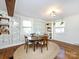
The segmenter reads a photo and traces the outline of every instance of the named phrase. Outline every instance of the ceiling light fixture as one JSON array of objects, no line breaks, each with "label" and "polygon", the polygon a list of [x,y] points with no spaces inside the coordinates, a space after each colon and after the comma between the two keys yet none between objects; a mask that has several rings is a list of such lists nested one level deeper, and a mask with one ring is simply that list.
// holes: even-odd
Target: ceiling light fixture
[{"label": "ceiling light fixture", "polygon": [[56,12],[54,11],[53,11],[49,14],[52,16],[56,16]]}]

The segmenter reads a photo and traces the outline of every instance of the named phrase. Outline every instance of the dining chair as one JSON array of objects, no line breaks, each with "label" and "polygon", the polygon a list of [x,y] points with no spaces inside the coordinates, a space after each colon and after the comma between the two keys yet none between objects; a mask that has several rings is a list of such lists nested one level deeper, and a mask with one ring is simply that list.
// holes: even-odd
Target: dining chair
[{"label": "dining chair", "polygon": [[25,41],[24,48],[25,50],[26,48],[26,53],[28,51],[29,43],[28,37],[26,36],[24,36]]},{"label": "dining chair", "polygon": [[25,48],[26,50],[26,54],[28,51],[28,49],[30,45],[33,46],[33,50],[34,52],[37,46],[39,41],[42,41],[37,39],[39,38],[36,36],[32,36],[30,41],[27,36],[24,36],[25,40],[24,50]]},{"label": "dining chair", "polygon": [[[40,36],[33,36],[31,37],[33,41],[34,39],[35,41],[34,45],[35,43],[34,47],[35,49],[39,47],[41,48],[41,53],[43,49],[43,41]],[[34,51],[35,51],[35,50],[34,49]]]},{"label": "dining chair", "polygon": [[43,41],[43,47],[44,45],[47,49],[48,51],[48,36],[47,35],[43,35],[42,37]]}]

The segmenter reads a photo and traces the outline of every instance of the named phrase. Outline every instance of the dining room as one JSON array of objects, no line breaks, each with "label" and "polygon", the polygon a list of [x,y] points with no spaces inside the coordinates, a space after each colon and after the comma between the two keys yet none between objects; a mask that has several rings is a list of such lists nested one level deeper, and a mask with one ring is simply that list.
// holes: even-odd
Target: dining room
[{"label": "dining room", "polygon": [[20,0],[0,0],[0,59],[79,59],[79,35],[79,26],[78,28],[79,22],[79,7],[78,9],[79,5],[78,0],[65,0],[67,1],[59,0],[61,1],[55,0],[42,0],[44,1],[38,0]]}]

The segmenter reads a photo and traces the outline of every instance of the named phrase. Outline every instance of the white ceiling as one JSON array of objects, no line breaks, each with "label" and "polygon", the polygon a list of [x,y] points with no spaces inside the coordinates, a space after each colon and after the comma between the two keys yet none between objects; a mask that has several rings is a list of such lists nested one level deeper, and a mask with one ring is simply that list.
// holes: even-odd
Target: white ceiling
[{"label": "white ceiling", "polygon": [[[72,15],[79,14],[79,0],[16,0],[15,10],[15,14],[16,13],[26,16],[40,18],[47,20],[56,19],[66,17]],[[57,15],[56,17],[52,17],[48,14],[46,13],[49,11],[51,11],[49,10],[55,7],[57,8],[62,12],[58,14]],[[5,0],[0,0],[0,9],[2,10],[6,10],[5,4]]]}]

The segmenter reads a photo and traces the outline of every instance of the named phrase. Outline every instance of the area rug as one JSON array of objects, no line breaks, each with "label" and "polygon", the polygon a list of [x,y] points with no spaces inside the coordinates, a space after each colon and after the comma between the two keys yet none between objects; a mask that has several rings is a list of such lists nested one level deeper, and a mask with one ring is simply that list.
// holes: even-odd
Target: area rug
[{"label": "area rug", "polygon": [[48,42],[48,51],[45,46],[44,48],[43,46],[43,51],[42,53],[40,47],[35,50],[35,51],[34,53],[33,48],[29,48],[27,54],[26,51],[24,48],[24,45],[18,48],[15,52],[13,57],[15,58],[13,59],[54,59],[56,57],[60,50],[59,46],[55,43],[51,42]]}]

